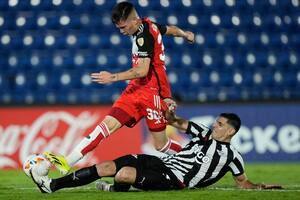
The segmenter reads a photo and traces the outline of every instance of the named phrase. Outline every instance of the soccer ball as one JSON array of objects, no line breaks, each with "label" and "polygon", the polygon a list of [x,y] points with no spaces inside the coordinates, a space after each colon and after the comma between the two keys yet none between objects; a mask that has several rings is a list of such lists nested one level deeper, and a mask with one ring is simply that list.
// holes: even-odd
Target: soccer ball
[{"label": "soccer ball", "polygon": [[51,165],[50,161],[45,158],[46,157],[41,154],[32,154],[34,155],[30,155],[26,158],[24,163],[23,164],[23,171],[24,171],[26,175],[30,177],[30,170],[34,171],[37,174],[41,176],[43,176],[47,175],[50,169]]}]

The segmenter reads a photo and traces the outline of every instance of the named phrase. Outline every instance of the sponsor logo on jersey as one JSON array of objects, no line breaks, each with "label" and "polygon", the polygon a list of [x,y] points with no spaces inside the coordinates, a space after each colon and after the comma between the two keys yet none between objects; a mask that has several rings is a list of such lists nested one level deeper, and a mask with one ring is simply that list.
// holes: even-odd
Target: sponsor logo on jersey
[{"label": "sponsor logo on jersey", "polygon": [[144,42],[144,38],[140,37],[142,38],[138,38],[137,41],[137,42],[139,46],[143,46]]},{"label": "sponsor logo on jersey", "polygon": [[138,54],[138,56],[147,57],[148,56],[148,52],[143,52],[139,51]]},{"label": "sponsor logo on jersey", "polygon": [[210,158],[208,156],[204,155],[204,153],[203,152],[199,152],[196,157],[195,160],[198,164],[208,163],[210,160]]}]

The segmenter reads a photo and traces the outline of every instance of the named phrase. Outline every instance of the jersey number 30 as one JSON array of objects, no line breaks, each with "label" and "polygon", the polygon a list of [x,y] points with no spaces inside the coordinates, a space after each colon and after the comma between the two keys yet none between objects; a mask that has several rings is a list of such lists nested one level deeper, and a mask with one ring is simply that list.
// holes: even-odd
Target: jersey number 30
[{"label": "jersey number 30", "polygon": [[159,113],[155,110],[153,110],[149,108],[146,109],[146,110],[148,114],[147,117],[149,120],[159,120],[160,118]]}]

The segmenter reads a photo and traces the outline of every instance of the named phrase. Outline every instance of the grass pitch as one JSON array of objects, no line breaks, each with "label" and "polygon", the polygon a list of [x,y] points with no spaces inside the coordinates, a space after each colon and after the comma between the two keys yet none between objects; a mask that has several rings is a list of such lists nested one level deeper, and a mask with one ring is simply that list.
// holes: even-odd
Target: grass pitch
[{"label": "grass pitch", "polygon": [[241,200],[246,199],[264,199],[281,200],[285,199],[290,200],[300,200],[300,163],[282,163],[278,164],[274,163],[246,164],[246,172],[250,180],[255,183],[261,182],[266,183],[275,183],[280,184],[286,189],[282,190],[242,190],[235,187],[231,176],[229,173],[219,182],[207,188],[191,190],[186,189],[181,191],[147,192],[132,190],[126,193],[113,193],[98,191],[95,188],[94,183],[89,185],[72,189],[67,189],[58,191],[52,194],[41,194],[32,182],[30,178],[26,177],[22,171],[6,170],[0,171],[0,200],[39,200],[44,199],[75,200],[105,200],[125,200],[129,199],[146,200],[158,200],[165,199],[178,200],[197,199],[214,200],[233,199],[237,199]]}]

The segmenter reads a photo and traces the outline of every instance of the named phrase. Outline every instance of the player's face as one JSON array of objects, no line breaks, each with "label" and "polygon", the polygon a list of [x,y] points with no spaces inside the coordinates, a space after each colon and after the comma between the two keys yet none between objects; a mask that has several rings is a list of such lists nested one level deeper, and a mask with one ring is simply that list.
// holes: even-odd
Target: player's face
[{"label": "player's face", "polygon": [[212,136],[214,139],[222,141],[224,139],[226,140],[231,134],[233,130],[233,127],[229,124],[227,123],[227,119],[223,117],[218,117],[214,123],[212,127]]},{"label": "player's face", "polygon": [[131,19],[128,19],[124,21],[121,21],[115,25],[117,26],[115,27],[119,28],[121,34],[126,35],[133,35],[136,31],[135,24],[135,20]]}]

